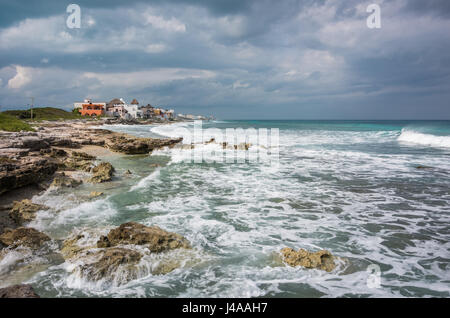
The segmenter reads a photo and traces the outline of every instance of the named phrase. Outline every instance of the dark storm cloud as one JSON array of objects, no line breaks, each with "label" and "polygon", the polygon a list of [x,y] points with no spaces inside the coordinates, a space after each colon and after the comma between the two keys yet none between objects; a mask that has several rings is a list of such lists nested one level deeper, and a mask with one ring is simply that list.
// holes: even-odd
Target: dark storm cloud
[{"label": "dark storm cloud", "polygon": [[401,118],[403,114],[441,118],[450,116],[447,87],[450,83],[450,68],[449,1],[375,0],[382,7],[382,29],[372,30],[366,27],[367,7],[372,1],[291,0],[281,1],[258,0],[248,1],[239,0],[107,1],[74,1],[82,8],[82,28],[73,30],[66,28],[66,8],[69,2],[51,1],[0,1],[0,104],[4,107],[25,107],[31,96],[35,96],[38,104],[70,108],[71,102],[87,97],[108,100],[114,97],[135,98],[145,103],[171,106],[182,112],[213,113],[220,117],[301,118]]}]

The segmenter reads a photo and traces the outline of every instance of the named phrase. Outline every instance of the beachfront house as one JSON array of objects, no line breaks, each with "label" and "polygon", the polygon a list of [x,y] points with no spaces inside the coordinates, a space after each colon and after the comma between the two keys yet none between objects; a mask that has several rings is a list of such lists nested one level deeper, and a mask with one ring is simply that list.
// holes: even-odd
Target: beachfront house
[{"label": "beachfront house", "polygon": [[106,106],[106,115],[113,117],[118,117],[123,118],[128,120],[132,119],[143,118],[143,112],[139,108],[139,102],[134,98],[131,104],[127,104],[123,98],[115,98],[109,102]]},{"label": "beachfront house", "polygon": [[140,110],[142,113],[143,118],[150,119],[154,117],[154,107],[149,104],[145,105],[147,106],[142,106],[141,105]]},{"label": "beachfront house", "polygon": [[125,117],[127,112],[126,111],[124,105],[125,103],[120,99],[116,98],[107,103],[106,108],[106,115],[110,117],[114,117],[119,118],[117,117],[123,118]]},{"label": "beachfront house", "polygon": [[78,110],[81,115],[84,116],[100,116],[105,114],[106,108],[106,103],[102,102],[94,102],[93,103],[91,99],[85,99],[84,102],[79,103],[79,102],[74,103],[74,109]]},{"label": "beachfront house", "polygon": [[[125,109],[130,116],[134,119],[141,118],[143,117],[143,113],[142,112],[139,108],[139,103],[136,99],[132,99],[134,100],[129,105],[125,103],[124,104]],[[123,101],[123,99],[120,100]]]}]

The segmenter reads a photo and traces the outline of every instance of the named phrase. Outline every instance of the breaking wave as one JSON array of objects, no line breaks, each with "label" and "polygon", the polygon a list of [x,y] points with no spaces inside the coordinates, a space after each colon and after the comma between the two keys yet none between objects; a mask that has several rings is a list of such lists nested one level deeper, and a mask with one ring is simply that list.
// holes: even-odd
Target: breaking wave
[{"label": "breaking wave", "polygon": [[399,137],[398,136],[398,141],[402,142],[418,144],[419,145],[434,147],[440,148],[442,147],[446,148],[450,148],[450,136],[439,136],[428,134],[423,133],[410,130],[403,129]]}]

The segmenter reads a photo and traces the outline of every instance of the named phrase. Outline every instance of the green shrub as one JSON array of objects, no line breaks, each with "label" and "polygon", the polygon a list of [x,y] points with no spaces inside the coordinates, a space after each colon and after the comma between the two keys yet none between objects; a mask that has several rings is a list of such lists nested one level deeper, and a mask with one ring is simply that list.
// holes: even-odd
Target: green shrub
[{"label": "green shrub", "polygon": [[7,131],[17,132],[20,131],[33,131],[33,128],[27,123],[21,120],[14,116],[9,115],[4,113],[0,113],[0,130]]}]

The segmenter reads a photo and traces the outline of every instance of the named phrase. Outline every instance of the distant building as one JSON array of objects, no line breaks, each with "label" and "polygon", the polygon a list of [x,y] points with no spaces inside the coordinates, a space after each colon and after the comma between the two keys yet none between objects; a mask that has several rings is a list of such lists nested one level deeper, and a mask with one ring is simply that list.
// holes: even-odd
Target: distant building
[{"label": "distant building", "polygon": [[137,100],[135,98],[128,106],[122,99],[120,100],[124,102],[124,105],[125,109],[130,116],[135,119],[138,118],[142,118],[143,116],[142,112],[139,108],[139,104]]},{"label": "distant building", "polygon": [[74,103],[74,109],[76,109],[84,116],[100,116],[104,114],[105,114],[106,107],[106,103],[100,102],[95,102],[93,103],[91,99],[85,99],[84,102],[80,103]]},{"label": "distant building", "polygon": [[143,118],[149,119],[154,117],[154,110],[155,108],[149,104],[148,105],[140,107],[140,110],[142,113]]}]

